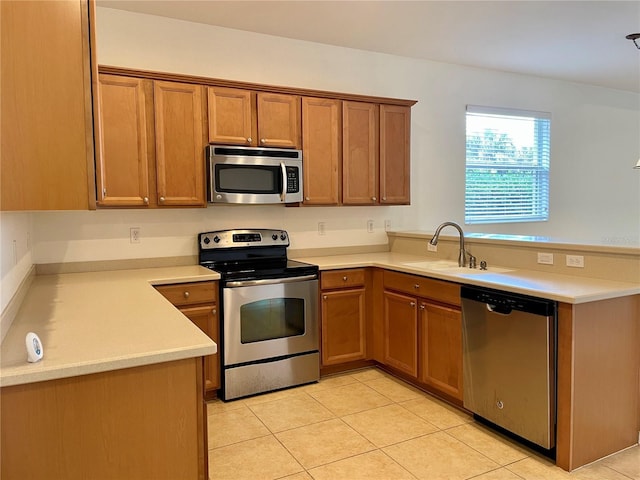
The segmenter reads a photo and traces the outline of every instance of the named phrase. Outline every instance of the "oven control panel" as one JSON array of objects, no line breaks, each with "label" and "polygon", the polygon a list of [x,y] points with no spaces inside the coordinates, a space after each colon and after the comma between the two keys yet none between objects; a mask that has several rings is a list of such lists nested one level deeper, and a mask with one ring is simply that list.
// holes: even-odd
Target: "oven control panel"
[{"label": "oven control panel", "polygon": [[199,245],[201,250],[224,248],[243,247],[257,247],[280,246],[288,247],[290,243],[287,232],[283,230],[261,229],[247,229],[243,230],[225,230],[199,233]]}]

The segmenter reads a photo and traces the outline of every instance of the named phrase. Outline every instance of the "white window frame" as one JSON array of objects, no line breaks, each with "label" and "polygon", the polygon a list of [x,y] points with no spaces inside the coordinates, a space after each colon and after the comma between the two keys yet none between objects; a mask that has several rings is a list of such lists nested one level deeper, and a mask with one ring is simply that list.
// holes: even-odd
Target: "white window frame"
[{"label": "white window frame", "polygon": [[[551,113],[484,106],[466,105],[466,148],[465,203],[465,223],[470,224],[548,221],[549,216],[549,189]],[[513,138],[501,136],[501,140],[489,145],[482,144],[482,140],[487,138],[488,133],[482,132],[482,137],[478,136],[478,131],[470,132],[469,121],[470,116],[511,120],[530,126],[533,121],[533,146],[527,150],[515,148]],[[502,135],[506,130],[490,130],[493,134]],[[516,133],[518,123],[513,123],[511,132]],[[512,150],[505,156],[506,149]]]}]

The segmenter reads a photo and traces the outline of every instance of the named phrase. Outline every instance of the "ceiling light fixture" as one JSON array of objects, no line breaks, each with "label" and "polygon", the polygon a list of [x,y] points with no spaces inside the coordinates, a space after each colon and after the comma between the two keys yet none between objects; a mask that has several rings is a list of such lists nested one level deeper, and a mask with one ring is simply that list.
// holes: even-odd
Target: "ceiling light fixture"
[{"label": "ceiling light fixture", "polygon": [[640,33],[634,33],[626,36],[625,38],[629,40],[632,40],[635,45],[639,50],[640,48]]}]

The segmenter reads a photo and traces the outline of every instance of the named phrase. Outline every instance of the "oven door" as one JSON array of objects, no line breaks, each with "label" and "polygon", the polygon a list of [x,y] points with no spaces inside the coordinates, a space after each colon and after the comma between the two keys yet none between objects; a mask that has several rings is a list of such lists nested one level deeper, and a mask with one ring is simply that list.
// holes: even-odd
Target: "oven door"
[{"label": "oven door", "polygon": [[304,277],[232,282],[227,282],[223,289],[223,313],[224,349],[223,361],[224,367],[315,351],[319,350],[319,338],[317,313],[318,291],[318,282],[316,274]]}]

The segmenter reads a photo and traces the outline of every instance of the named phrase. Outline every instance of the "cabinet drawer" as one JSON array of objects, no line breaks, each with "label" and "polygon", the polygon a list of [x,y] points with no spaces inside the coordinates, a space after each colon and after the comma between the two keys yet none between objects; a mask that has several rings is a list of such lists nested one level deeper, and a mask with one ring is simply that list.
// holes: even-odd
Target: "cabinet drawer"
[{"label": "cabinet drawer", "polygon": [[329,289],[359,286],[363,286],[365,282],[365,269],[348,269],[344,270],[339,270],[323,272],[321,274],[321,289]]},{"label": "cabinet drawer", "polygon": [[460,305],[460,286],[459,284],[413,275],[390,271],[384,271],[384,288],[407,293],[420,297],[428,298],[448,304],[455,305]]},{"label": "cabinet drawer", "polygon": [[217,300],[217,282],[206,281],[208,282],[196,282],[157,286],[155,288],[174,305],[179,306],[193,305],[205,303],[215,303]]}]

